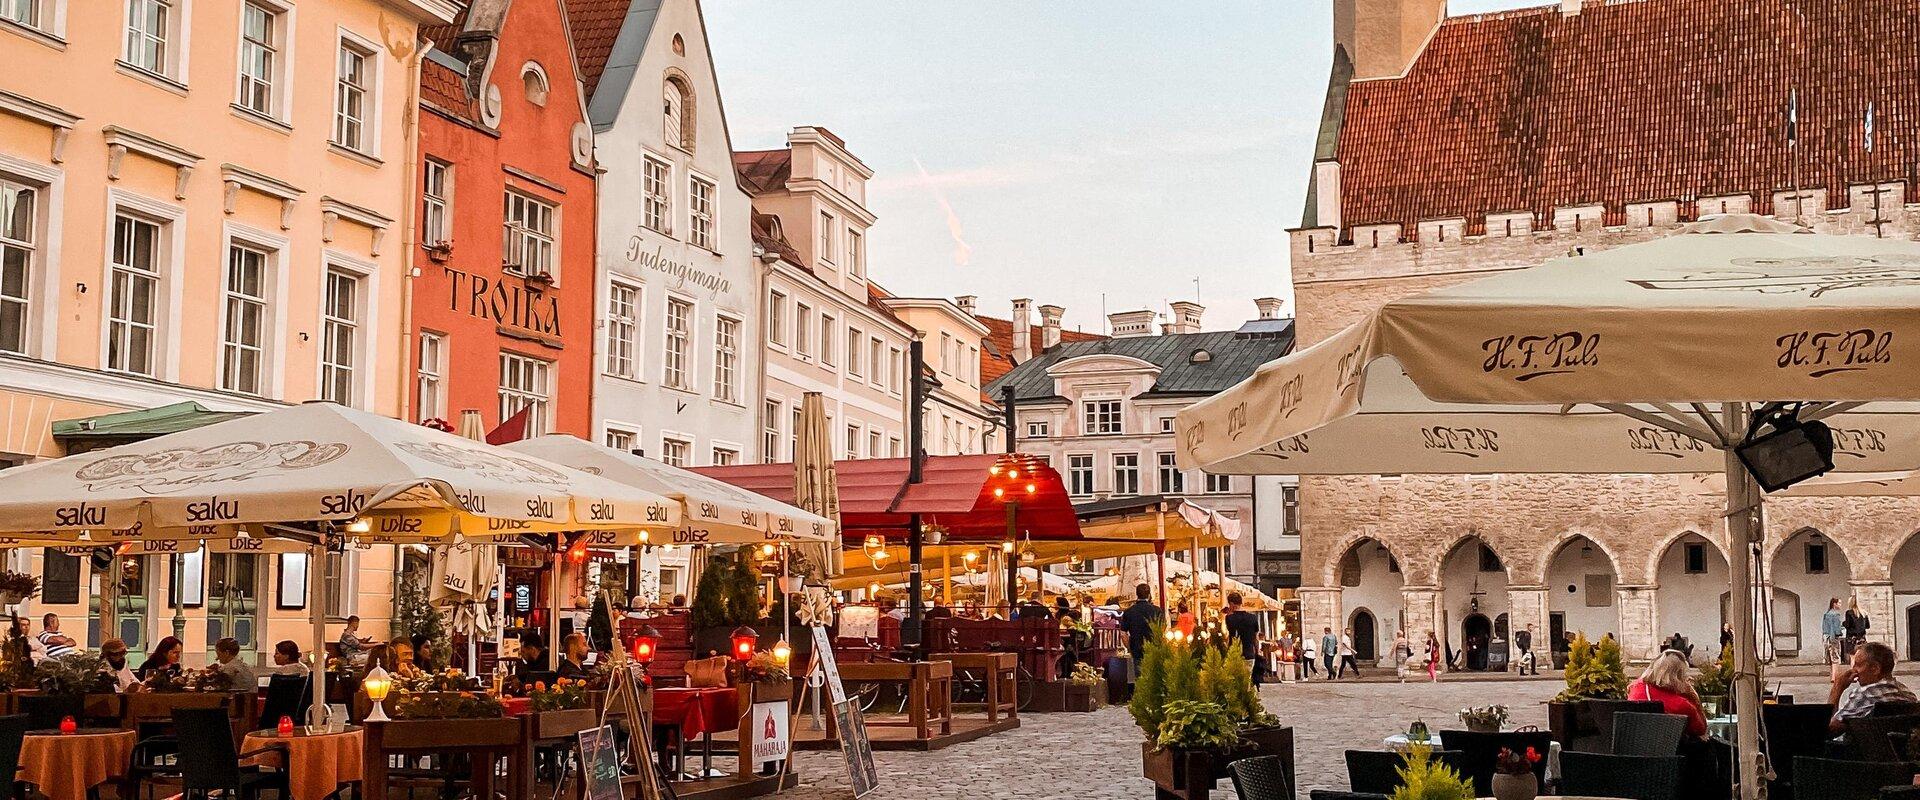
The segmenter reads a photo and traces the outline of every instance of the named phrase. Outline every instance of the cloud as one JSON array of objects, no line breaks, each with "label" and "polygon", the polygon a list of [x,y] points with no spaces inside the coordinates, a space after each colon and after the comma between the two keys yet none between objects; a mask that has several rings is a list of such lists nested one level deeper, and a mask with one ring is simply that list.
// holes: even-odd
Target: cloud
[{"label": "cloud", "polygon": [[914,157],[913,162],[924,186],[929,189],[944,214],[947,226],[955,244],[953,258],[956,266],[968,266],[972,248],[964,239],[963,228],[959,219],[945,196],[941,184],[935,181],[918,158]]},{"label": "cloud", "polygon": [[875,192],[916,188],[966,188],[1002,186],[1024,181],[1031,177],[1030,171],[1009,165],[990,165],[966,169],[930,172],[916,159],[917,174],[907,175],[882,175],[868,181],[868,190]]}]

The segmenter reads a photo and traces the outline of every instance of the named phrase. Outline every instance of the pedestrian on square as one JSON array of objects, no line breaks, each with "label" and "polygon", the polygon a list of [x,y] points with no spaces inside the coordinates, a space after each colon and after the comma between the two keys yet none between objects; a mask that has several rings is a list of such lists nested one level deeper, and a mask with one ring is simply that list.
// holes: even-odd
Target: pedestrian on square
[{"label": "pedestrian on square", "polygon": [[1400,682],[1404,683],[1408,675],[1409,665],[1412,654],[1411,645],[1404,630],[1396,630],[1392,653],[1396,666],[1396,674]]},{"label": "pedestrian on square", "polygon": [[1317,651],[1314,637],[1303,630],[1298,651],[1298,660],[1300,667],[1300,680],[1306,680],[1316,674]]},{"label": "pedestrian on square", "polygon": [[1431,630],[1427,632],[1426,653],[1426,664],[1430,682],[1437,683],[1441,653],[1441,647],[1436,635]]},{"label": "pedestrian on square", "polygon": [[1825,650],[1826,665],[1831,666],[1838,662],[1840,657],[1840,639],[1844,633],[1843,624],[1843,615],[1838,597],[1832,597],[1822,619],[1822,633]]},{"label": "pedestrian on square", "polygon": [[1858,608],[1857,596],[1851,596],[1848,601],[1848,607],[1843,618],[1842,628],[1845,637],[1842,646],[1842,655],[1850,659],[1855,649],[1865,642],[1867,633],[1871,626],[1870,618]]},{"label": "pedestrian on square", "polygon": [[1152,590],[1149,584],[1141,583],[1135,587],[1136,600],[1121,613],[1120,628],[1128,635],[1128,649],[1136,675],[1143,658],[1145,643],[1152,635],[1153,626],[1164,621],[1164,612],[1150,600]]},{"label": "pedestrian on square", "polygon": [[1537,658],[1531,650],[1534,626],[1530,622],[1523,630],[1516,633],[1514,640],[1515,647],[1520,651],[1519,668],[1519,674],[1526,675],[1531,669],[1531,674],[1538,675]]},{"label": "pedestrian on square", "polygon": [[1356,678],[1362,675],[1357,663],[1353,642],[1353,635],[1351,627],[1343,630],[1339,645],[1341,678],[1350,666]]},{"label": "pedestrian on square", "polygon": [[1323,627],[1323,634],[1320,639],[1319,645],[1327,680],[1336,680],[1336,666],[1339,650],[1339,639],[1332,631],[1330,627]]}]

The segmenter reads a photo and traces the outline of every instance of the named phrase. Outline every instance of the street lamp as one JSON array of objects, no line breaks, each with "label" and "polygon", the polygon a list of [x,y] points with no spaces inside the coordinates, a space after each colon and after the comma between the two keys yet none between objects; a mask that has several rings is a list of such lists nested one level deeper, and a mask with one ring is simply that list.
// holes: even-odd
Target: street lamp
[{"label": "street lamp", "polygon": [[654,659],[661,633],[651,625],[644,625],[637,634],[632,645],[632,655],[635,661],[644,666],[649,664]]},{"label": "street lamp", "polygon": [[388,695],[392,685],[391,677],[385,669],[377,664],[367,673],[362,682],[362,686],[373,706],[365,721],[370,722],[381,722],[390,721],[383,708],[383,701]]},{"label": "street lamp", "polygon": [[758,637],[758,633],[753,628],[746,626],[740,626],[731,633],[731,655],[735,661],[743,663],[751,661],[754,655]]}]

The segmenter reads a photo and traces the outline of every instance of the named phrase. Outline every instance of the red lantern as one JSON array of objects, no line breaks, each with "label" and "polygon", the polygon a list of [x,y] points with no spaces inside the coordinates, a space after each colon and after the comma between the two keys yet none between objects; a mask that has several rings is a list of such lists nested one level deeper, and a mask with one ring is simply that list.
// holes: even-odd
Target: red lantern
[{"label": "red lantern", "polygon": [[660,635],[659,631],[650,624],[642,627],[634,639],[632,647],[632,655],[635,661],[642,664],[649,664],[655,656]]},{"label": "red lantern", "polygon": [[65,716],[59,724],[59,731],[63,734],[72,734],[76,732],[78,728],[76,721],[72,716]]},{"label": "red lantern", "polygon": [[736,661],[744,663],[749,661],[753,658],[758,637],[758,633],[750,627],[742,626],[731,633],[731,657]]},{"label": "red lantern", "polygon": [[567,554],[568,560],[577,565],[585,562],[587,558],[587,551],[586,538],[583,536],[574,541],[568,549]]},{"label": "red lantern", "polygon": [[283,715],[279,720],[277,726],[277,731],[280,736],[289,736],[293,734],[294,730],[294,723],[290,716]]}]

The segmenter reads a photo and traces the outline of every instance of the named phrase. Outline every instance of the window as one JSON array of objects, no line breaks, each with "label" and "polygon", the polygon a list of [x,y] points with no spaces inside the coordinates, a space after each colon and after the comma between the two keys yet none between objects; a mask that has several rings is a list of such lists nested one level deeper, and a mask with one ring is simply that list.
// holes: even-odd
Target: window
[{"label": "window", "polygon": [[811,341],[812,337],[813,315],[810,307],[802,303],[796,303],[794,339],[793,344],[795,354],[803,359],[812,357]]},{"label": "window", "polygon": [[782,439],[780,428],[782,413],[782,402],[777,400],[765,400],[763,408],[763,424],[762,457],[763,463],[777,463]]},{"label": "window", "polygon": [[445,163],[429,159],[424,162],[423,185],[422,242],[429,247],[450,242],[450,215],[452,196],[452,179],[453,167]]},{"label": "window", "polygon": [[1046,421],[1030,421],[1026,423],[1026,438],[1044,438],[1049,436],[1050,424]]},{"label": "window", "polygon": [[867,437],[867,456],[870,458],[878,458],[884,456],[882,441],[883,435],[881,431],[877,430],[869,430]]},{"label": "window", "polygon": [[1069,455],[1067,458],[1070,495],[1085,496],[1093,494],[1094,490],[1094,457],[1090,455]]},{"label": "window", "polygon": [[738,402],[737,377],[739,358],[739,345],[738,338],[740,321],[722,316],[716,318],[714,333],[715,358],[713,395],[718,400],[731,403]]},{"label": "window", "polygon": [[1157,453],[1159,491],[1163,494],[1185,494],[1185,474],[1177,465],[1175,453],[1170,452]]},{"label": "window", "polygon": [[1163,434],[1175,433],[1175,417],[1171,416],[1163,416],[1158,418],[1159,428],[1159,432]]},{"label": "window", "polygon": [[888,453],[890,457],[902,457],[902,442],[900,438],[896,437],[888,437]]},{"label": "window", "polygon": [[1282,536],[1300,536],[1300,512],[1299,489],[1297,485],[1281,486],[1282,508]]},{"label": "window", "polygon": [[899,348],[888,347],[888,364],[887,385],[891,393],[899,394],[904,373],[902,363],[903,357],[902,352]]},{"label": "window", "polygon": [[1083,403],[1084,433],[1088,435],[1117,434],[1122,433],[1121,411],[1121,400],[1090,400]]},{"label": "window", "polygon": [[1683,550],[1685,563],[1684,568],[1685,574],[1703,574],[1707,572],[1706,561],[1706,544],[1697,542],[1684,543]]},{"label": "window", "polygon": [[357,398],[355,392],[358,343],[360,279],[355,275],[331,269],[325,275],[322,319],[320,399],[345,405],[353,405]]},{"label": "window", "polygon": [[857,378],[865,374],[865,369],[862,362],[862,334],[858,329],[849,327],[846,332],[845,342],[846,352],[846,370],[848,375]]},{"label": "window", "polygon": [[354,151],[365,152],[371,149],[371,139],[368,127],[374,65],[372,52],[348,41],[341,41],[339,46],[335,95],[332,143]]},{"label": "window", "polygon": [[614,281],[610,286],[608,301],[606,345],[607,359],[605,369],[610,374],[629,379],[637,377],[637,355],[641,300],[641,288]]},{"label": "window", "polygon": [[849,229],[847,235],[846,259],[850,273],[857,277],[864,277],[864,256],[863,235],[859,232]]},{"label": "window", "polygon": [[689,462],[692,446],[690,442],[680,439],[668,437],[662,440],[661,460],[668,465],[678,467],[685,467],[692,466]]},{"label": "window", "polygon": [[161,273],[161,227],[157,223],[119,213],[114,222],[113,262],[109,304],[107,370],[154,376],[154,340],[157,324],[158,285]]},{"label": "window", "polygon": [[546,105],[549,93],[549,83],[542,67],[537,62],[527,62],[523,67],[522,78],[524,97],[533,105],[542,107]]},{"label": "window", "polygon": [[34,277],[34,262],[37,249],[37,201],[39,194],[36,188],[0,179],[0,352],[25,353],[28,341],[28,322],[32,295],[29,287]]},{"label": "window", "polygon": [[667,162],[646,155],[643,159],[643,225],[662,234],[671,234],[671,204],[668,190],[671,167]]},{"label": "window", "polygon": [[819,345],[820,361],[824,366],[831,367],[835,365],[836,326],[834,317],[823,312],[820,316],[820,340]]},{"label": "window", "polygon": [[224,390],[253,394],[262,394],[262,366],[266,334],[268,252],[235,242],[229,246],[225,284],[221,384]]},{"label": "window", "polygon": [[552,273],[554,241],[554,205],[511,191],[505,192],[505,220],[503,254],[506,260],[504,268],[508,273],[532,276]]},{"label": "window", "polygon": [[1139,458],[1137,454],[1114,454],[1112,458],[1113,472],[1113,495],[1139,495]]},{"label": "window", "polygon": [[604,442],[607,447],[625,452],[632,452],[636,447],[637,434],[632,431],[609,427],[605,433]]},{"label": "window", "polygon": [[42,0],[0,0],[0,18],[32,28],[43,29],[41,5]]},{"label": "window", "polygon": [[340,618],[354,613],[356,606],[354,599],[357,592],[357,551],[351,548],[336,552],[330,550],[326,555],[324,563],[323,584],[325,595],[322,601],[324,611],[330,618]]},{"label": "window", "polygon": [[819,222],[820,227],[819,236],[819,252],[817,256],[818,260],[830,263],[834,262],[835,219],[831,213],[821,212]]},{"label": "window", "polygon": [[766,321],[769,343],[784,346],[786,342],[785,313],[786,307],[786,295],[778,290],[770,290],[767,306],[767,316]]},{"label": "window", "polygon": [[714,198],[715,188],[713,183],[698,177],[691,177],[689,189],[689,208],[690,218],[689,243],[710,250],[714,249],[713,237],[714,225]]},{"label": "window", "polygon": [[1505,570],[1497,553],[1489,546],[1483,543],[1479,547],[1479,571],[1484,572],[1501,572]]},{"label": "window", "polygon": [[165,0],[126,0],[125,60],[128,64],[151,73],[164,76],[170,75],[169,63],[172,56],[169,47],[173,10],[172,3]]},{"label": "window", "polygon": [[280,14],[277,10],[256,2],[244,3],[242,11],[237,95],[235,103],[244,109],[270,117],[278,116],[275,86],[279,67],[279,28]]},{"label": "window", "polygon": [[1826,543],[1821,542],[1814,542],[1805,544],[1805,565],[1807,574],[1824,574],[1828,572],[1828,555]]},{"label": "window", "polygon": [[950,334],[942,332],[938,368],[940,373],[952,374],[952,351],[954,342]]},{"label": "window", "polygon": [[671,297],[667,303],[665,326],[666,330],[663,367],[663,381],[668,387],[691,390],[691,370],[688,360],[691,334],[690,327],[693,310],[692,303]]},{"label": "window", "polygon": [[1232,492],[1232,476],[1224,474],[1214,474],[1208,473],[1205,479],[1205,492],[1211,494],[1226,494]]},{"label": "window", "polygon": [[712,466],[730,466],[739,462],[739,452],[734,449],[715,446],[712,450]]},{"label": "window", "polygon": [[859,457],[859,445],[861,437],[861,432],[859,426],[855,424],[848,424],[845,428],[844,457],[848,459],[854,459]]},{"label": "window", "polygon": [[445,383],[446,355],[444,338],[440,333],[422,332],[419,339],[419,362],[417,372],[418,420],[439,418],[444,420],[447,415],[445,396]]},{"label": "window", "polygon": [[867,363],[871,371],[870,380],[875,386],[884,386],[886,381],[882,371],[884,364],[884,345],[882,341],[876,338],[869,338]]},{"label": "window", "polygon": [[685,83],[677,77],[669,77],[665,82],[663,92],[663,138],[668,144],[689,152],[693,151],[693,140],[694,128],[692,95]]},{"label": "window", "polygon": [[549,429],[551,386],[550,380],[551,362],[510,353],[502,352],[500,356],[500,366],[498,419],[503,423],[524,409],[529,410],[524,436],[530,438],[546,434]]},{"label": "window", "polygon": [[793,460],[797,460],[798,453],[797,440],[798,431],[802,428],[802,414],[801,403],[796,401],[791,410],[791,423],[788,429],[789,453]]}]

